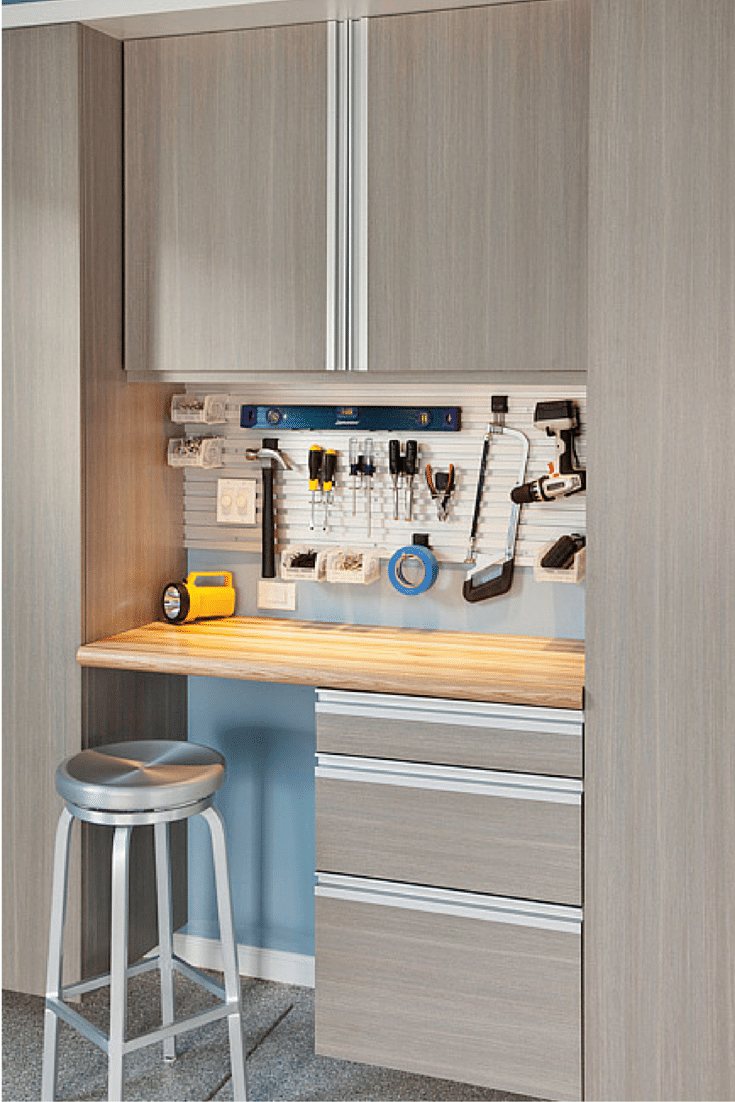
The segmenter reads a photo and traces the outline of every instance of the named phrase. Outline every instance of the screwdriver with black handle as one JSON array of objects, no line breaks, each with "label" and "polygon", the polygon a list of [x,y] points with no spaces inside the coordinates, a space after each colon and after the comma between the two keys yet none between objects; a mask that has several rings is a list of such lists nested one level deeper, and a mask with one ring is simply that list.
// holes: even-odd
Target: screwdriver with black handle
[{"label": "screwdriver with black handle", "polygon": [[328,530],[328,516],[329,508],[334,499],[334,477],[336,468],[337,454],[334,449],[327,449],[324,454],[322,472],[322,477],[324,504],[323,532]]},{"label": "screwdriver with black handle", "polygon": [[416,440],[407,440],[406,443],[403,467],[406,484],[406,499],[405,518],[408,522],[412,520],[413,494],[413,480],[418,470],[418,444]]},{"label": "screwdriver with black handle", "polygon": [[370,537],[372,529],[372,479],[375,473],[374,456],[374,447],[372,437],[367,437],[364,443],[363,468],[364,483],[366,500],[367,526],[367,536]]},{"label": "screwdriver with black handle", "polygon": [[356,516],[357,490],[358,479],[362,480],[363,458],[359,453],[359,440],[353,436],[349,441],[349,457],[350,475],[352,479],[352,515]]},{"label": "screwdriver with black handle", "polygon": [[399,480],[403,470],[403,458],[401,454],[401,444],[399,440],[395,439],[391,439],[388,446],[389,458],[389,471],[393,482],[394,520],[398,519],[398,511]]},{"label": "screwdriver with black handle", "polygon": [[320,478],[322,463],[322,448],[318,445],[312,445],[309,452],[308,462],[309,474],[309,488],[311,496],[310,530],[314,530],[315,526],[315,513],[316,495],[320,488]]}]

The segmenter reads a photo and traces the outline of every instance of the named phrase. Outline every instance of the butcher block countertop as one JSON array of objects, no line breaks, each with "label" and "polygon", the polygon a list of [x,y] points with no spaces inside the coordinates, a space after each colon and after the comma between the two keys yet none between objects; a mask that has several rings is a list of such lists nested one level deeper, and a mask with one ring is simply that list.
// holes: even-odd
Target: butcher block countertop
[{"label": "butcher block countertop", "polygon": [[84,666],[310,685],[323,688],[349,689],[525,705],[579,709],[583,708],[584,644],[580,641],[428,630],[339,624],[253,617],[237,617],[178,625],[156,622],[78,648],[77,661]]}]

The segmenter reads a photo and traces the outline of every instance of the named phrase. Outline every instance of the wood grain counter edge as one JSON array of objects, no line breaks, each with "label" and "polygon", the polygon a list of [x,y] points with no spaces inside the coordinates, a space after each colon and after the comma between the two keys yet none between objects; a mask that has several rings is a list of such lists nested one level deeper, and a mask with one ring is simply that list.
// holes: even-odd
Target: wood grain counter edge
[{"label": "wood grain counter edge", "polygon": [[91,667],[296,684],[318,687],[574,709],[583,708],[584,676],[584,643],[573,640],[320,623],[252,617],[237,617],[179,626],[155,622],[78,648],[77,663]]}]

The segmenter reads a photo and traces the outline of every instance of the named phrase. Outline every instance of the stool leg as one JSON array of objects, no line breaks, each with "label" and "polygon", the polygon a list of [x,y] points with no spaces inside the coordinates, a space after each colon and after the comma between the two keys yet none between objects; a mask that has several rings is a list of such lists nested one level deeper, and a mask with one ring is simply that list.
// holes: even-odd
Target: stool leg
[{"label": "stool leg", "polygon": [[[158,914],[159,950],[159,963],[161,984],[162,1025],[167,1026],[174,1022],[173,958],[170,867],[167,823],[155,823],[154,828]],[[163,1041],[163,1054],[165,1062],[174,1062],[176,1057],[175,1037],[169,1037]]]},{"label": "stool leg", "polygon": [[[47,970],[46,999],[60,999],[62,994],[63,946],[66,909],[66,895],[70,834],[73,817],[65,806],[60,815],[56,832]],[[41,1096],[43,1102],[53,1102],[56,1096],[58,1019],[57,1014],[49,1008],[47,1000],[44,1018],[44,1041]]]},{"label": "stool leg", "polygon": [[244,1048],[243,1040],[239,973],[237,963],[224,826],[221,814],[213,805],[202,812],[209,826],[212,841],[219,919],[221,948],[227,1005],[231,1008],[228,1019],[234,1102],[247,1102],[247,1089]]},{"label": "stool leg", "polygon": [[127,1008],[128,928],[129,876],[129,849],[132,826],[115,827],[112,854],[111,897],[110,1001],[110,1020],[108,1054],[108,1102],[123,1102],[123,1063]]}]

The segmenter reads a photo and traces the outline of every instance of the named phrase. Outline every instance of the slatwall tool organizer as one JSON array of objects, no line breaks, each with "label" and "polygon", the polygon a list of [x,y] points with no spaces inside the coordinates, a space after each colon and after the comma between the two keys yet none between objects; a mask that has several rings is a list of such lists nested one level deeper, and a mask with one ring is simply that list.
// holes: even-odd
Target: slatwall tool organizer
[{"label": "slatwall tool organizer", "polygon": [[[467,571],[505,560],[511,491],[518,479],[518,441],[508,432],[492,433],[474,545],[475,563],[466,565],[468,537],[471,528],[490,398],[484,385],[467,385],[453,391],[435,386],[427,397],[435,406],[401,407],[402,401],[411,400],[411,387],[389,389],[385,401],[401,408],[459,410],[461,431],[416,428],[368,430],[353,421],[340,428],[283,430],[280,441],[291,468],[278,470],[275,539],[276,571],[293,568],[293,554],[305,547],[319,553],[339,547],[375,553],[384,573],[394,551],[410,543],[412,532],[426,532],[440,568],[455,566],[460,587]],[[232,524],[224,514],[217,518],[217,479],[253,481],[254,464],[246,455],[262,447],[262,428],[241,428],[242,406],[263,401],[262,392],[238,392],[229,386],[225,424],[215,430],[221,443],[221,470],[189,465],[184,470],[184,542],[186,549],[260,554],[263,495],[259,479],[255,489],[255,525]],[[555,385],[518,384],[507,388],[508,410],[505,423],[527,436],[529,447],[526,480],[536,480],[548,474],[548,465],[555,462],[555,438],[533,423],[538,404],[571,400],[578,411],[579,430],[574,438],[580,467],[585,463],[585,388],[578,385]],[[585,533],[585,494],[581,493],[555,500],[535,502],[520,509],[513,565],[533,568],[537,552],[567,533]],[[308,471],[309,450],[314,443],[337,454],[327,532],[323,528],[323,504],[315,503],[315,528],[310,530],[311,510]],[[394,501],[388,445],[391,438],[399,439],[404,454],[408,440],[417,440],[417,469],[409,522],[406,483],[399,498],[399,520],[394,520]],[[448,479],[452,471],[455,485],[446,503],[446,520],[437,514],[447,493],[436,486]],[[189,384],[187,398],[204,399],[212,386]],[[204,424],[186,424],[186,432],[199,437]],[[433,499],[426,479],[428,467],[438,496]],[[456,394],[457,406],[444,405],[448,393]],[[262,408],[288,412],[289,407],[274,404]],[[289,384],[297,402],[302,392]],[[314,392],[303,385],[304,400]],[[368,408],[358,405],[338,408],[357,410]],[[360,393],[356,380],[349,385]]]}]

